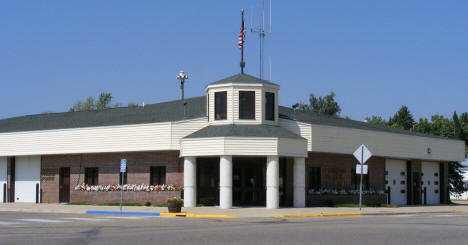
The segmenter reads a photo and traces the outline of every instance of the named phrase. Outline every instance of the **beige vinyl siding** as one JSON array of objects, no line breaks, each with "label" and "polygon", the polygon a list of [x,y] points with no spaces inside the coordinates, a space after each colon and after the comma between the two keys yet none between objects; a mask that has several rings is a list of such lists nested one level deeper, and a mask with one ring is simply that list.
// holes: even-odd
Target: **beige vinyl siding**
[{"label": "beige vinyl siding", "polygon": [[240,138],[242,137],[214,137],[212,138],[182,139],[181,156],[205,156],[228,155],[237,155],[250,156],[263,155],[261,156],[270,155],[295,156],[307,157],[306,144],[305,140],[299,139],[258,138],[250,137]]},{"label": "beige vinyl siding", "polygon": [[198,119],[175,122],[113,126],[66,129],[35,131],[4,133],[0,133],[0,156],[42,155],[57,154],[90,153],[134,151],[167,150],[179,150],[181,138],[206,126],[207,122],[206,118],[200,118]]},{"label": "beige vinyl siding", "polygon": [[311,151],[312,149],[312,125],[310,124],[295,121],[286,119],[279,119],[279,126],[280,126],[306,139],[307,139],[307,151]]},{"label": "beige vinyl siding", "polygon": [[224,155],[224,138],[205,138],[201,140],[199,139],[183,139],[181,143],[180,156],[209,156]]},{"label": "beige vinyl siding", "polygon": [[264,138],[266,139],[258,138],[226,138],[225,143],[225,154],[228,155],[278,155],[277,148],[277,138]]},{"label": "beige vinyl siding", "polygon": [[171,123],[171,148],[174,149],[179,149],[180,147],[180,142],[182,138],[199,130],[207,126],[208,126],[208,122],[207,118],[200,118],[198,119],[190,120],[175,122]]},{"label": "beige vinyl siding", "polygon": [[[375,131],[347,128],[318,125],[312,125],[312,151],[317,152],[323,152],[352,154],[359,145],[365,144],[375,156],[409,159],[441,160],[448,161],[462,161],[464,158],[464,142],[460,141],[419,136]],[[428,146],[432,151],[431,155],[427,153]]]}]

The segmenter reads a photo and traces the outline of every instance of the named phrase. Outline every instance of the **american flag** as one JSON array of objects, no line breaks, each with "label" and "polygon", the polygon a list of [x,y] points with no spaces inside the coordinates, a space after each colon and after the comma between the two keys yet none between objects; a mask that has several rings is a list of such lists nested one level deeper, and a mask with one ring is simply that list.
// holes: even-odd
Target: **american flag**
[{"label": "american flag", "polygon": [[245,35],[244,24],[244,20],[242,17],[242,23],[239,36],[238,39],[238,45],[239,49],[243,50],[243,46],[245,41]]}]

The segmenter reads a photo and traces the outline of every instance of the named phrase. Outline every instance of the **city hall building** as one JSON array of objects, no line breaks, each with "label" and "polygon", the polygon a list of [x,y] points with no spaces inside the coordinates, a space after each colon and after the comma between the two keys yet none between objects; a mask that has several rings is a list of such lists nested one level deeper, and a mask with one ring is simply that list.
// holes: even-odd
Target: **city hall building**
[{"label": "city hall building", "polygon": [[[357,161],[352,154],[360,144],[365,144],[374,155],[367,161],[369,169],[363,179],[364,203],[370,205],[390,203],[400,205],[416,205],[448,203],[448,161],[463,161],[465,155],[464,142],[430,135],[422,134],[309,112],[301,112],[278,104],[280,85],[241,73],[206,85],[205,96],[136,107],[126,107],[92,111],[42,114],[0,120],[0,202],[66,203],[71,202],[100,203],[117,202],[121,194],[114,187],[120,183],[129,185],[124,194],[124,201],[155,204],[165,202],[168,197],[183,196],[186,208],[198,205],[219,205],[221,209],[236,206],[263,206],[269,208],[315,206],[357,202],[360,176],[355,174]],[[121,179],[120,159],[127,159],[127,174]]]}]

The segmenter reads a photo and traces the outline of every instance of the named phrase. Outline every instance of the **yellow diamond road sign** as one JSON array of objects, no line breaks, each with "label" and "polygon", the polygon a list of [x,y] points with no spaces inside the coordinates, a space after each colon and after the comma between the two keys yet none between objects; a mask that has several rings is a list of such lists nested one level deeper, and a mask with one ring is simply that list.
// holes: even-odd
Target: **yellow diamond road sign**
[{"label": "yellow diamond road sign", "polygon": [[358,160],[360,164],[364,164],[372,155],[372,154],[368,148],[363,144],[353,153],[353,154],[357,160]]}]

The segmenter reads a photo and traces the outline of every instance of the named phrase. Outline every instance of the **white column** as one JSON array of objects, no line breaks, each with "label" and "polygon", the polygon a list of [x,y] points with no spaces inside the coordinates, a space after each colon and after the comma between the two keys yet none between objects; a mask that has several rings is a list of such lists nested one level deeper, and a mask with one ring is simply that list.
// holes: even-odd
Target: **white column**
[{"label": "white column", "polygon": [[293,174],[293,190],[294,188],[293,197],[293,203],[294,207],[298,208],[302,208],[305,207],[305,158],[301,157],[296,157],[295,159],[294,157]]},{"label": "white column", "polygon": [[196,157],[184,157],[184,207],[195,207],[196,205]]},{"label": "white column", "polygon": [[220,156],[220,194],[219,192],[220,198],[220,208],[223,209],[228,209],[232,208],[232,156]]},{"label": "white column", "polygon": [[277,156],[269,156],[267,157],[266,180],[267,189],[266,198],[266,207],[271,209],[275,209],[279,208],[279,157]]}]

